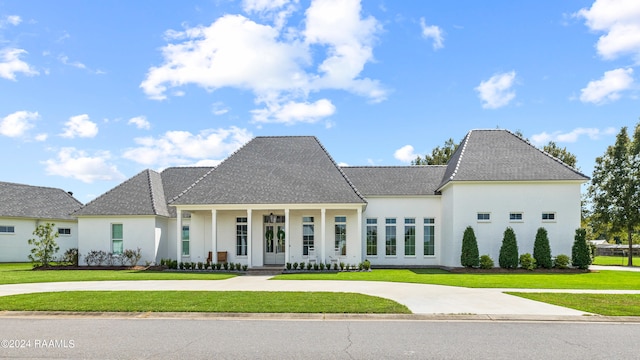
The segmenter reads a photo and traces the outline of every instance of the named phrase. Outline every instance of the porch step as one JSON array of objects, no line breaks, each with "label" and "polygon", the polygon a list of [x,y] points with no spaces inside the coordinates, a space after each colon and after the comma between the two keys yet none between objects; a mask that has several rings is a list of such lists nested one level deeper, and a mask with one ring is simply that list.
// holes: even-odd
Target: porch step
[{"label": "porch step", "polygon": [[251,276],[265,276],[278,275],[283,273],[284,268],[283,266],[279,266],[277,267],[256,267],[247,269],[246,274],[246,275]]}]

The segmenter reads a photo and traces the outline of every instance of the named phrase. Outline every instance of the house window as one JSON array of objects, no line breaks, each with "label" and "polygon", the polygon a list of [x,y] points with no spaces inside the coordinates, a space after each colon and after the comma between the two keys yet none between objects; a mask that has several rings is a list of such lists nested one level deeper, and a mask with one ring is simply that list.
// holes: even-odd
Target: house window
[{"label": "house window", "polygon": [[424,256],[431,256],[435,255],[435,222],[433,218],[424,218],[424,233],[423,238]]},{"label": "house window", "polygon": [[115,254],[122,254],[123,252],[123,224],[111,224],[112,253]]},{"label": "house window", "polygon": [[71,234],[71,229],[69,228],[58,228],[58,234],[62,236],[70,236]]},{"label": "house window", "polygon": [[388,256],[396,256],[396,218],[386,218],[385,221],[386,225],[385,230],[385,244],[386,249],[385,254]]},{"label": "house window", "polygon": [[477,213],[477,221],[480,222],[489,222],[491,218],[490,213]]},{"label": "house window", "polygon": [[0,234],[14,234],[15,232],[15,228],[14,226],[0,225]]},{"label": "house window", "polygon": [[346,257],[346,250],[347,252],[346,245],[346,216],[336,216],[335,219],[335,248],[339,250],[339,254]]},{"label": "house window", "polygon": [[551,222],[555,221],[556,219],[556,214],[552,212],[548,212],[550,213],[542,213],[542,221]]},{"label": "house window", "polygon": [[405,256],[415,256],[415,218],[405,218],[404,223],[405,223],[404,232],[404,242],[405,240],[404,250]]},{"label": "house window", "polygon": [[190,230],[189,225],[183,225],[182,228],[181,236],[182,248],[182,256],[190,256]]},{"label": "house window", "polygon": [[248,231],[247,224],[247,217],[237,217],[236,220],[236,256],[247,256],[247,235]]},{"label": "house window", "polygon": [[377,219],[373,218],[367,218],[366,221],[367,226],[366,227],[366,252],[367,256],[377,256]]},{"label": "house window", "polygon": [[303,227],[303,256],[309,256],[309,247],[314,247],[314,217],[302,217]]},{"label": "house window", "polygon": [[523,221],[523,213],[519,212],[511,212],[509,216],[510,221],[516,222]]}]

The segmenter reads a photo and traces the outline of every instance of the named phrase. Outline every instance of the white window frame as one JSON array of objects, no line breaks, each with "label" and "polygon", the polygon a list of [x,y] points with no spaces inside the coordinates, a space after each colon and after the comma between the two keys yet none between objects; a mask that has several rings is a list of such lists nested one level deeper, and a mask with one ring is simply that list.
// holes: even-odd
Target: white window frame
[{"label": "white window frame", "polygon": [[[416,256],[416,247],[417,249],[416,242],[416,223],[415,218],[406,218],[404,219],[403,248],[405,257],[412,257],[412,258]],[[412,247],[413,245],[413,254],[407,254],[408,240],[412,240],[413,242]],[[408,229],[412,229],[413,234],[408,234]]]},{"label": "white window frame", "polygon": [[14,235],[15,233],[15,226],[13,225],[0,225],[0,235]]},{"label": "white window frame", "polygon": [[[396,218],[385,218],[385,257],[397,257],[397,249],[398,245],[397,236],[397,222]],[[394,243],[390,245],[389,241],[393,239]],[[389,230],[393,229],[393,234],[390,234]],[[389,249],[393,249],[392,254],[389,253]]]},{"label": "white window frame", "polygon": [[[551,223],[556,222],[556,216],[557,218],[556,212],[544,212],[541,214],[541,218],[542,222],[546,222]],[[545,218],[545,214],[547,218],[546,220]]]},{"label": "white window frame", "polygon": [[[123,223],[112,223],[111,226],[111,250],[113,254],[122,254],[124,251],[124,227]],[[123,237],[119,238],[114,237],[114,226],[115,226],[118,225],[121,227],[122,236]],[[115,242],[120,242],[121,246],[121,248],[119,252],[116,251],[114,246]]]},{"label": "white window frame", "polygon": [[[491,212],[478,212],[476,216],[476,218],[477,222],[482,223],[487,223],[491,222]],[[489,218],[484,218],[485,216]],[[480,218],[483,217],[482,219]]]},{"label": "white window frame", "polygon": [[[302,256],[309,256],[309,248],[312,247],[315,249],[315,216],[302,216],[302,231],[303,243]],[[305,235],[305,228],[311,229],[312,233]],[[308,236],[311,238],[306,238]]]},{"label": "white window frame", "polygon": [[[347,217],[343,215],[334,217],[334,229],[335,239],[334,244],[336,249],[339,249],[340,256],[347,256]],[[344,239],[337,238],[343,234],[338,234],[338,228],[344,226]],[[344,246],[340,245],[344,242]]]},{"label": "white window frame", "polygon": [[[65,227],[60,227],[59,226],[58,231],[59,236],[63,236],[66,237],[71,236],[71,228]],[[60,232],[63,231],[65,232]],[[68,233],[67,231],[68,229]]]},{"label": "white window frame", "polygon": [[[423,257],[436,257],[435,234],[435,218],[423,218]],[[433,254],[427,254],[426,249],[426,241],[429,234],[431,238],[431,246],[433,249]],[[430,234],[425,230],[430,227]]]},{"label": "white window frame", "polygon": [[[366,250],[365,252],[367,257],[377,257],[378,253],[378,232],[379,234],[378,227],[377,218],[366,218],[366,241],[365,246]],[[369,239],[370,241],[370,236],[375,238],[373,243],[371,249],[374,250],[375,254],[369,254],[370,247]],[[371,229],[376,231],[374,233],[370,233]]]},{"label": "white window frame", "polygon": [[[189,257],[190,255],[190,250],[191,246],[190,241],[190,224],[184,224],[182,225],[181,234],[181,256],[185,257]],[[185,252],[184,247],[185,243],[189,244],[188,245],[188,251]],[[187,235],[185,239],[185,229]]]},{"label": "white window frame", "polygon": [[523,212],[510,212],[509,215],[509,221],[512,222],[524,222],[524,216]]}]

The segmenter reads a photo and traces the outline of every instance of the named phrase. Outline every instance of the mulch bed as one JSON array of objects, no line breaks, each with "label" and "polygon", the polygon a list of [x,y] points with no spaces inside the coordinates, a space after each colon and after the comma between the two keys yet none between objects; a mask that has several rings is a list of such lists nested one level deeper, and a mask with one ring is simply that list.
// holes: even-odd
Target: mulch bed
[{"label": "mulch bed", "polygon": [[460,267],[462,268],[455,268],[447,269],[452,273],[458,273],[465,274],[463,273],[478,274],[531,274],[529,273],[543,274],[547,273],[554,274],[586,273],[593,272],[590,270],[584,270],[575,268],[563,269],[555,269],[557,268],[547,269],[541,268],[532,270],[520,269],[522,268],[514,269],[493,268],[491,269],[469,268]]},{"label": "mulch bed", "polygon": [[54,266],[42,267],[37,267],[32,270],[143,270],[160,271],[166,269],[161,266],[124,266],[83,266],[61,265],[52,265]]}]

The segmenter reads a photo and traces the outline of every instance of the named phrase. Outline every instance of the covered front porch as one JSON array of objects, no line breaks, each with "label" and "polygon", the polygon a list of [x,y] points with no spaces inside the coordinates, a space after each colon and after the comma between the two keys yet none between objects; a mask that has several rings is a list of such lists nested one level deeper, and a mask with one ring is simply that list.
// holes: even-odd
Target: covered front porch
[{"label": "covered front porch", "polygon": [[240,263],[250,268],[269,266],[284,266],[288,263],[313,261],[326,263],[337,262],[356,264],[362,261],[363,248],[362,241],[362,215],[364,204],[320,204],[306,205],[302,204],[268,205],[257,204],[250,206],[243,205],[178,206],[176,230],[178,240],[174,249],[178,261],[205,262],[211,252],[214,263],[218,261],[217,253],[226,254],[226,262]]}]

